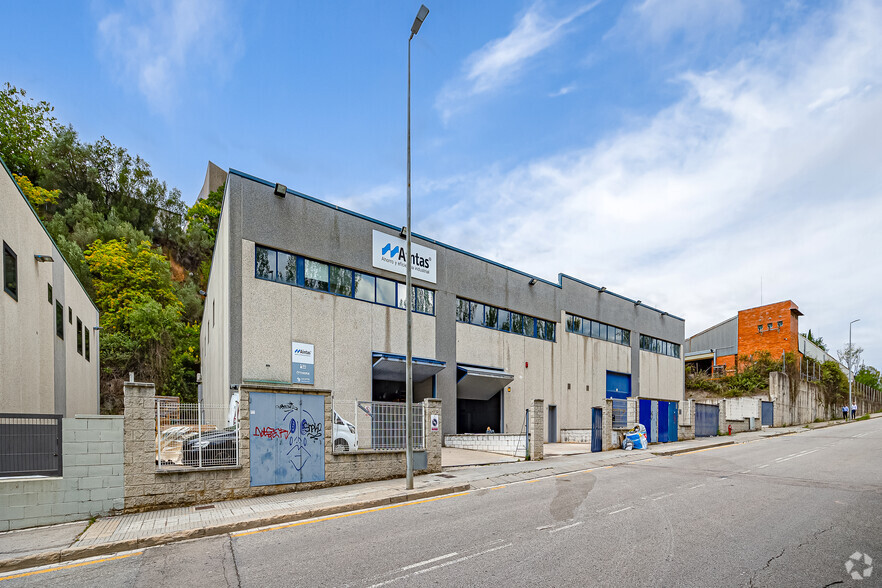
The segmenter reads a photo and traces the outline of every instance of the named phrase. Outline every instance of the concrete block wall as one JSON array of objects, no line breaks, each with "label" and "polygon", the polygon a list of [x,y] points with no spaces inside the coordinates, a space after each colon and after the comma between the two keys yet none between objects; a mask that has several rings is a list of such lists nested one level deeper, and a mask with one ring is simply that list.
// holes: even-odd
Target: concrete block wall
[{"label": "concrete block wall", "polygon": [[109,514],[123,510],[123,418],[118,416],[79,415],[62,420],[62,477],[28,478],[0,478],[0,531],[4,531],[88,519],[93,516]]},{"label": "concrete block wall", "polygon": [[[618,434],[612,429],[612,412],[613,408],[612,399],[606,399],[602,407],[602,451],[606,451],[620,447],[620,443],[617,442]],[[615,434],[616,440],[612,439]]]},{"label": "concrete block wall", "polygon": [[529,447],[531,460],[542,460],[544,456],[545,426],[544,407],[544,401],[541,399],[534,399],[531,406],[530,415]]},{"label": "concrete block wall", "polygon": [[[405,452],[367,451],[334,454],[332,449],[333,413],[329,391],[299,388],[291,386],[249,385],[240,387],[240,450],[238,466],[157,472],[155,464],[155,412],[153,408],[154,385],[147,383],[126,383],[124,387],[125,427],[125,496],[124,508],[127,513],[154,509],[305,490],[393,478],[404,477],[406,472]],[[324,397],[325,481],[250,487],[250,392],[269,392],[319,395]],[[426,444],[428,468],[415,473],[433,473],[441,471],[441,432],[430,432],[431,414],[441,415],[441,400],[429,399],[424,402],[426,417]]]},{"label": "concrete block wall", "polygon": [[560,434],[560,439],[562,443],[581,443],[586,444],[591,442],[591,429],[561,429]]},{"label": "concrete block wall", "polygon": [[444,436],[444,446],[454,448],[492,452],[526,458],[526,436],[522,434],[460,434]]}]

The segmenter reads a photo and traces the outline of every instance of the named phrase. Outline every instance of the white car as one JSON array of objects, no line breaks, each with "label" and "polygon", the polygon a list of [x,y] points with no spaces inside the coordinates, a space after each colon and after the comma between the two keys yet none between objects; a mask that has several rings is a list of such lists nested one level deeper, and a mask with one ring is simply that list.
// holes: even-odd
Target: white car
[{"label": "white car", "polygon": [[333,443],[333,450],[347,452],[356,450],[358,446],[356,429],[355,425],[344,419],[334,410]]}]

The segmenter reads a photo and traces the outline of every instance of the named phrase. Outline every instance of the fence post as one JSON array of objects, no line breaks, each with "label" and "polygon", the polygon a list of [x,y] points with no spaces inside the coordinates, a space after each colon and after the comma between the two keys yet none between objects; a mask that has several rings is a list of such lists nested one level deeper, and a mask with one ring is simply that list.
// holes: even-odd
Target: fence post
[{"label": "fence post", "polygon": [[202,409],[201,403],[197,403],[197,415],[198,421],[199,439],[199,443],[197,443],[198,457],[198,467],[202,468],[202,445],[201,440],[203,428]]}]

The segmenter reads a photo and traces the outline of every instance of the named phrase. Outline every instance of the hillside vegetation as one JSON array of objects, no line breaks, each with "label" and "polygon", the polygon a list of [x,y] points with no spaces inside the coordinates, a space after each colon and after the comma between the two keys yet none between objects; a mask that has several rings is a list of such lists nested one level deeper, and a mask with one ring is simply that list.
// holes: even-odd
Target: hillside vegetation
[{"label": "hillside vegetation", "polygon": [[122,381],[133,371],[139,381],[155,381],[158,394],[178,396],[187,401],[196,400],[196,374],[199,370],[199,331],[204,301],[200,293],[206,286],[224,187],[188,208],[183,202],[179,191],[152,175],[150,164],[103,136],[91,143],[82,141],[73,126],[58,123],[48,102],[29,99],[26,92],[7,83],[0,91],[0,156],[100,311],[101,408],[104,413],[120,413],[122,408]]}]

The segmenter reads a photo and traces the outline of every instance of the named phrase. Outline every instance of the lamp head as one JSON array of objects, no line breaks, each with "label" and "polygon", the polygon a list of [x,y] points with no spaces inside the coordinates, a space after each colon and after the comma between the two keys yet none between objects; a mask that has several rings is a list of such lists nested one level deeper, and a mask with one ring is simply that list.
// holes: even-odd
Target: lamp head
[{"label": "lamp head", "polygon": [[423,22],[429,13],[429,9],[425,5],[421,5],[421,6],[416,16],[413,24],[411,28],[411,38],[417,34]]}]

